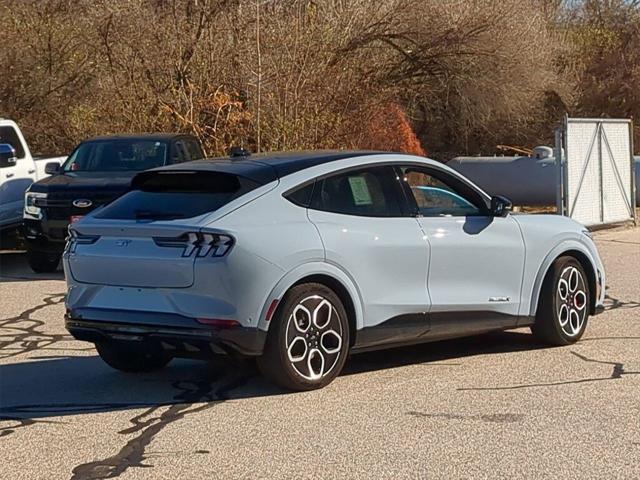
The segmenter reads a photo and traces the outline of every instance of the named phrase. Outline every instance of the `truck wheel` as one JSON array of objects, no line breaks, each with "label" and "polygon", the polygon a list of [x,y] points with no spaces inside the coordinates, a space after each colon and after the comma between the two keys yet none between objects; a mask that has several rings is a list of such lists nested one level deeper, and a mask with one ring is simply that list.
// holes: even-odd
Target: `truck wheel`
[{"label": "truck wheel", "polygon": [[104,362],[113,368],[125,372],[133,373],[148,372],[158,370],[166,366],[170,362],[171,358],[162,349],[160,345],[151,343],[133,342],[103,341],[95,344],[98,353]]},{"label": "truck wheel", "polygon": [[36,273],[50,273],[56,271],[60,261],[60,254],[53,254],[42,252],[27,250],[27,258],[30,268]]}]

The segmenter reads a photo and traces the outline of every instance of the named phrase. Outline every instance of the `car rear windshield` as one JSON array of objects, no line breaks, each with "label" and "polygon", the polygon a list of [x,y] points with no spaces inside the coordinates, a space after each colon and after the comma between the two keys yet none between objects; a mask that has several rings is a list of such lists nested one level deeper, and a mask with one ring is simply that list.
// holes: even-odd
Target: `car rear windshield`
[{"label": "car rear windshield", "polygon": [[146,221],[190,218],[215,211],[231,201],[260,186],[258,183],[232,174],[212,172],[145,172],[142,177],[134,179],[134,189],[94,214],[96,218],[136,220]]},{"label": "car rear windshield", "polygon": [[111,171],[140,171],[162,166],[167,163],[167,156],[168,144],[162,141],[143,139],[115,139],[111,140],[88,141],[79,145],[64,164],[63,170],[67,172],[86,171],[96,172]]}]

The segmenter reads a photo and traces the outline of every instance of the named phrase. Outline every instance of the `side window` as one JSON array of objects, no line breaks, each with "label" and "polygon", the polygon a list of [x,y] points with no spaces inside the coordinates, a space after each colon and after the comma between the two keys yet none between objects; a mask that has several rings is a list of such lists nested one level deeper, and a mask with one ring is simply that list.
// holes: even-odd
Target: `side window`
[{"label": "side window", "polygon": [[13,126],[2,126],[0,129],[0,143],[9,144],[13,147],[16,153],[16,157],[19,159],[25,158],[25,153],[22,142],[21,142],[15,129]]},{"label": "side window", "polygon": [[296,187],[294,190],[287,192],[284,196],[290,201],[295,204],[299,206],[305,207],[309,207],[311,200],[314,186],[315,182],[312,182],[306,185],[300,187]]},{"label": "side window", "polygon": [[318,180],[314,189],[310,208],[330,212],[348,215],[375,217],[393,217],[402,216],[402,210],[398,195],[399,191],[393,171],[390,167],[381,166],[348,171]]},{"label": "side window", "polygon": [[184,140],[189,158],[191,161],[195,160],[199,160],[203,158],[204,154],[200,145],[198,141],[192,138],[188,138]]},{"label": "side window", "polygon": [[189,160],[187,154],[184,144],[183,140],[176,140],[171,143],[170,164],[174,164],[181,163],[185,162]]},{"label": "side window", "polygon": [[483,210],[477,205],[478,200],[472,198],[459,186],[454,185],[454,181],[445,182],[445,174],[439,174],[440,178],[436,178],[433,173],[418,167],[402,167],[403,180],[406,184],[416,202],[420,214],[427,217],[442,216],[475,216],[484,214]]}]

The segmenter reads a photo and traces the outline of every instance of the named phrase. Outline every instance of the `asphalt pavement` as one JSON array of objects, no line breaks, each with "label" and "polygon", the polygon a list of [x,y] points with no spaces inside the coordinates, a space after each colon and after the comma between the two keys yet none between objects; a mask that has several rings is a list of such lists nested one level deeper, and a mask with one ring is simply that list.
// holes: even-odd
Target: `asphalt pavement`
[{"label": "asphalt pavement", "polygon": [[91,344],[74,341],[63,328],[63,272],[47,275],[31,274],[21,253],[0,252],[0,479],[50,479],[381,478],[640,478],[640,228],[600,231],[595,234],[608,276],[607,310],[590,321],[584,339],[571,347],[547,348],[535,342],[527,329],[351,356],[343,374],[326,389],[305,393],[286,393],[264,381],[251,363],[175,361],[159,373],[134,375],[119,373],[102,364]]}]

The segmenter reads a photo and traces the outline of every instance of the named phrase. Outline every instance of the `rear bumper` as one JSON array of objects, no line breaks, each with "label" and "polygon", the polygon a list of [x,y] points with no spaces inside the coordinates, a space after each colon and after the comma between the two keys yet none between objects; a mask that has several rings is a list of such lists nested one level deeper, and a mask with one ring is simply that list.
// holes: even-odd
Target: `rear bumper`
[{"label": "rear bumper", "polygon": [[[262,354],[267,332],[252,327],[210,328],[197,323],[195,319],[173,315],[130,311],[110,311],[99,309],[81,309],[82,311],[72,310],[65,315],[65,327],[75,339],[94,343],[109,340],[132,341],[157,341],[170,354],[177,357],[204,357],[220,354],[237,354],[245,356],[257,356]],[[148,323],[148,317],[153,317],[156,321],[169,320],[166,325]],[[175,327],[176,321],[180,321],[185,326]],[[146,317],[142,322],[140,317]]]}]

